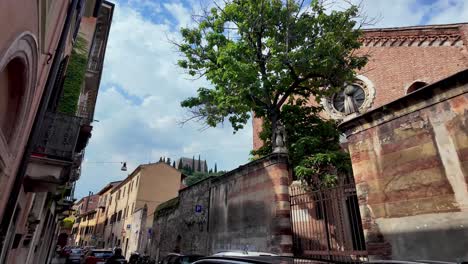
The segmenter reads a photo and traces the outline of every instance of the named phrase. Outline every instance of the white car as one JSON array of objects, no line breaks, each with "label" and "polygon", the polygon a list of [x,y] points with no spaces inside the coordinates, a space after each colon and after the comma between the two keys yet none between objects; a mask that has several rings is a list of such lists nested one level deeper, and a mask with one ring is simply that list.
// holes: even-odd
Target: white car
[{"label": "white car", "polygon": [[238,257],[247,256],[278,256],[278,255],[270,253],[264,252],[246,251],[242,251],[238,250],[240,251],[225,251],[219,252],[213,255],[214,256],[240,256]]}]

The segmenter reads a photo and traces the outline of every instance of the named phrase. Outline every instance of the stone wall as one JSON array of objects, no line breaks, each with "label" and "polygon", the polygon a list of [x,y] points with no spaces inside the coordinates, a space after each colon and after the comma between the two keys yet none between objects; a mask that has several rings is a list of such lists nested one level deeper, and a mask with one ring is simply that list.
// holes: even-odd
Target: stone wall
[{"label": "stone wall", "polygon": [[449,77],[342,124],[341,128],[348,137],[363,224],[368,252],[372,258],[413,259],[426,259],[452,261],[468,258],[466,247],[468,240],[468,97],[468,69]]},{"label": "stone wall", "polygon": [[280,254],[290,254],[292,249],[292,240],[290,214],[289,192],[288,188],[290,181],[287,156],[272,155],[260,160],[252,162],[213,180],[211,190],[210,215],[209,221],[210,235],[210,247],[212,252],[227,250],[245,250],[269,252]]},{"label": "stone wall", "polygon": [[288,186],[290,182],[287,156],[274,154],[247,164],[216,178],[210,178],[184,189],[180,191],[177,199],[161,205],[156,211],[153,227],[154,233],[151,255],[159,259],[171,252],[176,252],[207,255],[226,250],[244,250],[270,252],[287,255],[292,252],[292,243]]},{"label": "stone wall", "polygon": [[188,254],[197,254],[206,255],[209,253],[208,244],[208,221],[209,199],[211,179],[209,178],[179,192],[179,197],[172,201],[172,204],[164,204],[158,208],[154,220],[153,228],[154,232],[154,239],[151,251],[151,255],[157,258],[160,256],[165,256],[169,253],[178,251]]}]

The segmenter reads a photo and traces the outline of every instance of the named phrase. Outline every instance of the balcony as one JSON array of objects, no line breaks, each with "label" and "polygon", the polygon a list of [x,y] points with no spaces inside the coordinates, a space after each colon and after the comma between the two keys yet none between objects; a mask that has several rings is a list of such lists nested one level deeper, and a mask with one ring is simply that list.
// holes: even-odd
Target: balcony
[{"label": "balcony", "polygon": [[32,192],[53,191],[59,186],[68,181],[76,181],[79,177],[82,158],[82,151],[85,147],[91,134],[91,129],[89,125],[84,122],[82,118],[59,113],[53,113],[46,113],[41,127],[35,138],[35,142],[26,173],[25,184],[26,190]]},{"label": "balcony", "polygon": [[82,118],[59,113],[52,113],[48,112],[45,116],[43,123],[33,149],[33,156],[44,157],[66,161],[73,161],[75,150],[80,132]]}]

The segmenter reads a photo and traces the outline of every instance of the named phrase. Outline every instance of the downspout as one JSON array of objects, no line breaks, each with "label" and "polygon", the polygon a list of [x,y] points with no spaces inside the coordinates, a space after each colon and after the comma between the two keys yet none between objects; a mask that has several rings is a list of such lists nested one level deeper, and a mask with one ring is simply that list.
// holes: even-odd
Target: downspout
[{"label": "downspout", "polygon": [[0,229],[1,251],[6,250],[3,248],[4,239],[8,231],[8,227],[12,219],[25,174],[34,143],[36,137],[42,125],[47,108],[54,86],[63,53],[68,36],[74,11],[75,11],[79,0],[72,0],[68,8],[64,26],[61,34],[59,40],[51,68],[41,100],[25,150],[16,176],[7,202],[3,218],[0,224]]}]

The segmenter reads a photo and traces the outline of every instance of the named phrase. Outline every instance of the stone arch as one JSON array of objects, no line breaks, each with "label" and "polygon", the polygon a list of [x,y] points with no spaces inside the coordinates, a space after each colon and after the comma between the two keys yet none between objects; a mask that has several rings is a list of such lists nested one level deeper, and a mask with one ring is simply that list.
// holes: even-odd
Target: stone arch
[{"label": "stone arch", "polygon": [[428,85],[428,83],[423,81],[417,80],[416,80],[405,89],[406,93],[407,94],[408,94],[422,88],[423,87]]},{"label": "stone arch", "polygon": [[31,32],[22,32],[10,45],[4,52],[0,53],[0,95],[3,108],[0,108],[0,137],[6,142],[8,146],[17,146],[19,138],[25,134],[21,132],[27,124],[28,116],[31,110],[32,101],[36,90],[36,84],[38,68],[38,47],[36,38]]}]

